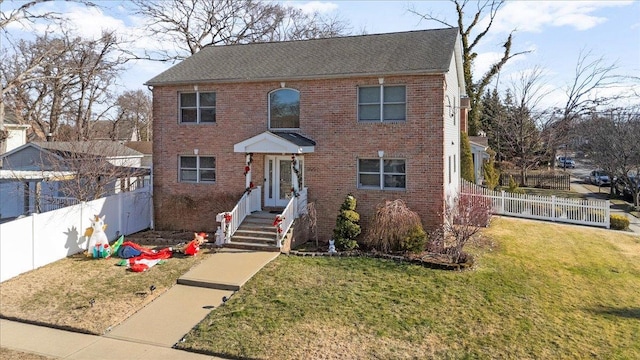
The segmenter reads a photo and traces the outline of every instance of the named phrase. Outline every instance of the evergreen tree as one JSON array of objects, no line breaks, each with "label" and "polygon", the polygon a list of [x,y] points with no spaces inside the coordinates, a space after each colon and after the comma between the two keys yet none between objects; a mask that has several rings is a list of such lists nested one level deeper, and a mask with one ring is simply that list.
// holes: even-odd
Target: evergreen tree
[{"label": "evergreen tree", "polygon": [[488,151],[490,157],[488,161],[483,164],[483,174],[486,186],[491,190],[493,190],[498,186],[500,178],[500,172],[496,169],[495,164],[495,157],[496,153],[490,149]]},{"label": "evergreen tree", "polygon": [[481,100],[482,114],[480,121],[481,129],[485,132],[488,139],[488,144],[496,153],[495,158],[499,161],[504,159],[505,147],[503,134],[501,132],[501,125],[506,119],[505,107],[501,100],[500,96],[496,88],[491,91],[486,91]]},{"label": "evergreen tree", "polygon": [[475,179],[474,166],[472,156],[470,143],[468,135],[464,132],[461,132],[461,156],[460,163],[461,177],[466,180],[475,183]]},{"label": "evergreen tree", "polygon": [[355,211],[356,207],[356,199],[352,195],[348,195],[341,206],[336,222],[336,225],[333,232],[336,247],[341,250],[351,250],[357,248],[358,245],[355,239],[361,232],[361,228],[358,223],[360,219],[360,215]]}]

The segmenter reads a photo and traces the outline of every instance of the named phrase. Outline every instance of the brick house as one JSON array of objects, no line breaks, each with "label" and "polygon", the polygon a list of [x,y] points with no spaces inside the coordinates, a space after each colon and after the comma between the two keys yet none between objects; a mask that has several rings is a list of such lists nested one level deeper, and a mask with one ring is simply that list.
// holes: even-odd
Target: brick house
[{"label": "brick house", "polygon": [[153,92],[153,159],[155,223],[157,228],[213,231],[218,224],[214,220],[219,211],[229,211],[247,188],[258,194],[259,209],[283,209],[294,195],[304,191],[305,198],[314,203],[317,213],[319,238],[324,242],[331,237],[339,207],[348,193],[356,196],[364,230],[378,206],[386,200],[403,199],[411,209],[419,213],[427,230],[441,223],[446,196],[459,188],[460,131],[465,112],[460,106],[464,93],[461,45],[457,28],[442,29],[297,41],[208,47],[146,82]]}]

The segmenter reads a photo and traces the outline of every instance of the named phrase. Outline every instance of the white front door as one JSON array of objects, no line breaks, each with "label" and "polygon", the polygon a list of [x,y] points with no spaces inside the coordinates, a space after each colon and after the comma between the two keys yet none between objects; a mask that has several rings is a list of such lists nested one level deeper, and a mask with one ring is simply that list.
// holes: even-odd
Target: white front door
[{"label": "white front door", "polygon": [[[266,207],[285,207],[288,203],[292,195],[292,179],[291,156],[283,156],[265,155],[265,171],[264,202]],[[302,158],[298,157],[301,172],[302,174]]]}]

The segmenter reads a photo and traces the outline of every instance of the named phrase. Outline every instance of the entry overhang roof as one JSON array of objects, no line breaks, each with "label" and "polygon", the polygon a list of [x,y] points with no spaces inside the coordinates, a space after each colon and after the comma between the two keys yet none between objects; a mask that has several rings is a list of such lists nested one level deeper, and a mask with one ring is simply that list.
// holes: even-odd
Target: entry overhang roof
[{"label": "entry overhang roof", "polygon": [[276,132],[266,131],[262,133],[240,142],[234,145],[234,152],[247,153],[291,153],[298,154],[311,153],[315,151],[316,142],[300,134],[292,132]]}]

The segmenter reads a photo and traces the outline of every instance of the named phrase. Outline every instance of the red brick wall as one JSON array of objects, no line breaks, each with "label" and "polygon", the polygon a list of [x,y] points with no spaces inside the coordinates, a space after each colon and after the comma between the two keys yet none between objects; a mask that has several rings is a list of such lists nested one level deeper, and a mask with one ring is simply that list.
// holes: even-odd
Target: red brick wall
[{"label": "red brick wall", "polygon": [[[385,77],[385,85],[407,85],[407,121],[395,124],[381,123],[358,123],[357,118],[357,85],[378,85],[378,78],[295,81],[286,81],[286,87],[300,90],[300,132],[316,141],[315,153],[304,154],[305,185],[308,189],[309,200],[316,203],[320,239],[326,242],[331,236],[338,210],[346,194],[352,193],[358,201],[357,211],[361,214],[364,231],[377,205],[385,200],[404,199],[410,208],[420,214],[426,228],[431,228],[440,222],[444,196],[443,115],[443,75],[425,76]],[[157,228],[168,228],[211,231],[216,228],[215,213],[229,209],[219,209],[225,199],[213,201],[226,193],[237,200],[244,189],[245,183],[243,174],[245,154],[232,152],[234,144],[268,130],[268,92],[281,87],[279,82],[199,85],[198,91],[217,91],[217,120],[216,124],[178,125],[178,91],[193,91],[193,86],[177,86],[155,87],[153,91],[154,129],[154,202]],[[403,191],[363,190],[357,189],[357,158],[378,158],[378,150],[383,150],[386,158],[404,158],[407,162],[407,189]],[[201,155],[216,156],[216,184],[190,184],[177,182],[178,155],[191,155],[196,147]],[[261,185],[264,174],[264,154],[254,154],[253,178],[255,185]]]}]

